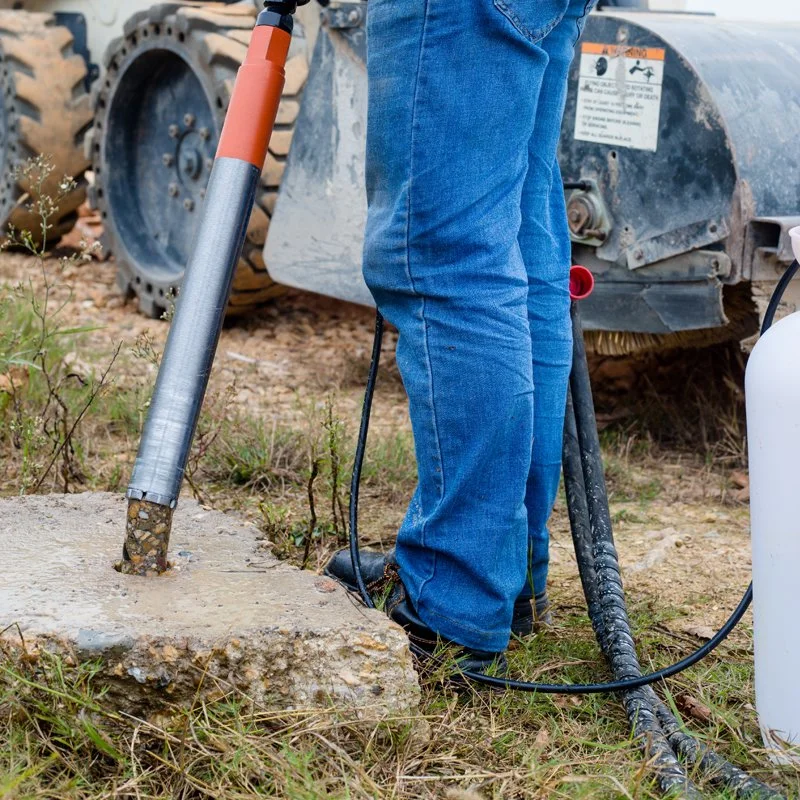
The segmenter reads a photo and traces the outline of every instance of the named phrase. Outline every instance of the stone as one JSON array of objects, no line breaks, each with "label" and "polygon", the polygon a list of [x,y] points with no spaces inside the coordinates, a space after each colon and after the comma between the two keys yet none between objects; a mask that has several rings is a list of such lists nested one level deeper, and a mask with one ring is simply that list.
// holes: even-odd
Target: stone
[{"label": "stone", "polygon": [[78,661],[99,661],[98,684],[108,688],[107,699],[119,710],[139,716],[165,712],[169,707],[216,699],[234,691],[261,706],[284,709],[333,707],[354,711],[363,720],[414,715],[419,703],[419,687],[404,632],[380,612],[365,609],[337,583],[278,561],[255,528],[233,515],[204,509],[196,501],[182,500],[175,514],[170,552],[171,569],[163,576],[146,578],[120,574],[113,567],[120,559],[126,520],[126,499],[116,494],[90,493],[0,499],[0,644],[33,658],[43,649]]}]

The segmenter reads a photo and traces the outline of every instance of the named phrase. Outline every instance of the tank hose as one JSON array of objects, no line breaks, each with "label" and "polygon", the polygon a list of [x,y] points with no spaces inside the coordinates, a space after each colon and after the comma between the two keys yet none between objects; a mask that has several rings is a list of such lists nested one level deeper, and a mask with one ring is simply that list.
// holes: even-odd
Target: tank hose
[{"label": "tank hose", "polygon": [[[635,736],[643,747],[665,793],[693,799],[702,797],[680,761],[687,762],[713,784],[730,789],[736,798],[779,799],[782,795],[723,759],[690,736],[650,686],[689,668],[711,653],[734,629],[752,602],[752,582],[729,620],[704,646],[675,664],[643,676],[626,608],[618,558],[614,542],[587,361],[577,305],[572,303],[573,363],[565,421],[563,463],[567,505],[582,587],[587,600],[589,616],[599,644],[610,665],[614,681],[591,684],[551,684],[527,682],[462,670],[460,677],[494,689],[557,694],[623,693],[623,702]],[[359,491],[385,327],[381,313],[376,314],[375,334],[352,475],[349,515],[350,529],[350,552],[360,596],[368,608],[376,608],[364,581],[360,563],[358,521]],[[796,260],[781,278],[768,305],[761,331],[762,335],[771,326],[784,293],[800,267]],[[432,655],[410,642],[412,654],[429,660]]]}]

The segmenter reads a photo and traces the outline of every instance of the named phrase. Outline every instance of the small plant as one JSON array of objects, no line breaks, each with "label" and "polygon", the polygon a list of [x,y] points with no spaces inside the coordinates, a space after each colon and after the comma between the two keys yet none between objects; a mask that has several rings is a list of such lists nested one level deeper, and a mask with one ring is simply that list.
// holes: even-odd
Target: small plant
[{"label": "small plant", "polygon": [[274,542],[280,541],[285,536],[287,529],[289,517],[289,510],[285,507],[266,501],[259,503],[259,510],[262,516],[262,528],[268,540]]},{"label": "small plant", "polygon": [[160,364],[162,353],[153,337],[147,330],[138,335],[130,351],[134,357],[152,365],[158,367]]},{"label": "small plant", "polygon": [[40,228],[34,232],[10,228],[1,249],[12,248],[26,252],[34,257],[42,285],[34,288],[33,280],[6,293],[1,300],[5,325],[0,337],[0,388],[5,397],[0,407],[13,448],[20,456],[17,485],[20,494],[39,491],[58,465],[58,474],[54,481],[65,493],[86,481],[81,464],[77,432],[87,413],[110,382],[110,373],[120,351],[119,345],[98,378],[73,366],[68,356],[70,347],[80,335],[96,328],[72,326],[63,322],[64,310],[72,299],[72,292],[56,292],[60,277],[68,268],[91,259],[96,246],[82,242],[78,251],[55,259],[48,258],[47,243],[52,231],[52,220],[62,202],[75,188],[75,182],[64,176],[54,197],[44,191],[54,171],[52,163],[45,155],[27,161],[17,169],[15,179],[32,187],[27,210]]},{"label": "small plant", "polygon": [[332,397],[328,395],[325,408],[325,417],[323,423],[326,435],[327,455],[327,462],[329,473],[329,486],[331,509],[331,518],[330,523],[334,533],[338,539],[344,541],[347,537],[347,524],[341,495],[342,481],[342,451],[345,432],[344,423],[334,414],[334,403]]},{"label": "small plant", "polygon": [[[316,543],[318,547],[332,541],[336,546],[347,542],[347,525],[342,494],[344,478],[344,471],[342,454],[345,446],[346,430],[343,421],[336,415],[334,398],[329,395],[326,399],[322,418],[319,424],[323,430],[320,438],[315,431],[310,437],[309,454],[310,467],[307,486],[309,517],[306,528],[302,535],[297,537],[297,544],[304,547],[302,566],[307,567],[310,557],[312,544]],[[321,476],[326,477],[330,511],[330,517],[326,522],[320,522],[317,515],[315,489],[317,479]]]},{"label": "small plant", "polygon": [[47,444],[47,439],[43,432],[43,418],[24,415],[17,410],[17,416],[11,420],[9,427],[14,445],[21,455],[21,462],[19,478],[20,493],[22,494],[35,483],[37,476],[43,471],[43,464],[40,460],[41,450]]}]

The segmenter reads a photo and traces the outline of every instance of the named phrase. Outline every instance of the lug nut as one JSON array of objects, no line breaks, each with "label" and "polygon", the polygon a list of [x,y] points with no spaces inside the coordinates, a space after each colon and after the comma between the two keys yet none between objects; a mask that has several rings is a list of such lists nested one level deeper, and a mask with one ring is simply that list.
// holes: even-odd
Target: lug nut
[{"label": "lug nut", "polygon": [[174,156],[166,152],[162,157],[162,161],[164,166],[171,167],[174,163]]},{"label": "lug nut", "polygon": [[197,118],[191,113],[187,113],[184,117],[184,124],[188,127],[193,127]]},{"label": "lug nut", "polygon": [[170,183],[168,189],[168,193],[170,197],[177,197],[179,193],[179,186],[175,183]]},{"label": "lug nut", "polygon": [[201,199],[205,199],[206,195],[206,189],[201,189],[199,193],[201,198]]},{"label": "lug nut", "polygon": [[169,134],[170,138],[177,138],[180,132],[179,126],[176,124],[171,124],[168,129]]},{"label": "lug nut", "polygon": [[203,127],[199,130],[199,134],[202,140],[208,140],[210,137],[210,132],[209,128],[205,127]]},{"label": "lug nut", "polygon": [[209,170],[213,169],[214,162],[214,158],[206,158],[205,163],[206,168]]},{"label": "lug nut", "polygon": [[184,202],[184,209],[190,212],[194,210],[195,206],[195,204],[193,200],[187,198]]},{"label": "lug nut", "polygon": [[199,151],[193,148],[184,148],[181,149],[179,161],[180,165],[180,172],[192,179],[198,178],[202,171],[202,167],[203,161],[202,156]]}]

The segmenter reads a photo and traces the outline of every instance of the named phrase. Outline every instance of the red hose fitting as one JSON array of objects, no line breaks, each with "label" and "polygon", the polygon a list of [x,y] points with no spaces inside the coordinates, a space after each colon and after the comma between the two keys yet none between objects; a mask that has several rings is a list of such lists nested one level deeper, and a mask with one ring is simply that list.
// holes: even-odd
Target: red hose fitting
[{"label": "red hose fitting", "polygon": [[580,301],[586,299],[592,294],[595,284],[594,276],[588,268],[576,265],[571,267],[569,284],[571,301]]}]

